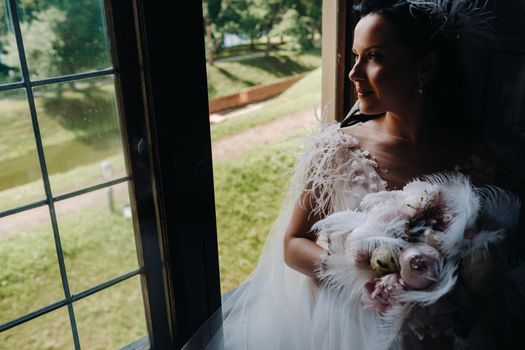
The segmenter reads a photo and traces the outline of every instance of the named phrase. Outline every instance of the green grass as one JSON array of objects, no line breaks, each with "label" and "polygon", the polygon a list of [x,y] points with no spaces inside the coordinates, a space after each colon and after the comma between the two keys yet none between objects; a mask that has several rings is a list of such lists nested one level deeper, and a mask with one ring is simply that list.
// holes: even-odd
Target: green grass
[{"label": "green grass", "polygon": [[276,98],[269,100],[262,108],[211,126],[211,134],[212,140],[217,140],[224,137],[229,136],[256,126],[276,119],[285,115],[308,110],[320,106],[321,102],[321,68],[317,68]]},{"label": "green grass", "polygon": [[[79,210],[66,216],[58,216],[65,259],[71,289],[75,293],[137,268],[137,262],[132,225],[130,221],[117,214],[111,214],[103,204]],[[0,259],[2,266],[0,273],[0,322],[5,322],[63,298],[55,250],[49,223],[37,227],[11,234],[0,241]],[[136,277],[129,281],[86,298],[74,303],[81,342],[84,348],[91,349],[119,348],[145,335],[146,332],[139,279]],[[0,344],[7,349],[72,349],[70,329],[67,313],[63,308],[47,316],[8,331],[0,333]],[[127,201],[126,195],[116,198],[117,208]]]},{"label": "green grass", "polygon": [[273,223],[277,217],[280,208],[285,195],[298,148],[298,142],[292,139],[286,142],[258,147],[235,159],[219,163],[214,165],[216,211],[218,228],[221,282],[221,290],[225,292],[239,285],[254,268],[258,259],[260,250]]},{"label": "green grass", "polygon": [[[92,185],[102,182],[100,166],[98,162],[75,167],[71,171],[57,173],[50,175],[51,188],[54,195],[60,194]],[[45,197],[42,180],[39,179],[22,185],[5,190],[0,192],[0,210],[5,210],[13,208],[39,200],[44,199]],[[112,164],[114,176],[125,176],[125,167],[122,153],[103,158]]]},{"label": "green grass", "polygon": [[[56,90],[49,87],[40,87],[35,90],[35,99],[41,136],[46,147],[64,143],[75,139],[85,142],[94,142],[100,144],[100,137],[109,134],[113,135],[118,128],[114,95],[112,78],[98,78],[97,82],[91,79],[92,86],[74,91],[67,87],[61,86],[63,90],[61,97],[56,96]],[[26,93],[20,90],[1,92],[0,105],[2,112],[0,116],[0,124],[10,126],[6,128],[0,128],[0,164],[10,160],[22,157],[36,150]]]},{"label": "green grass", "polygon": [[321,65],[320,49],[315,49],[307,52],[282,51],[274,52],[266,57],[259,57],[243,60],[230,62],[226,61],[220,61],[216,62],[212,65],[207,64],[208,86],[208,95],[209,99],[236,93],[247,88],[262,84],[272,83],[283,78],[315,69]]}]

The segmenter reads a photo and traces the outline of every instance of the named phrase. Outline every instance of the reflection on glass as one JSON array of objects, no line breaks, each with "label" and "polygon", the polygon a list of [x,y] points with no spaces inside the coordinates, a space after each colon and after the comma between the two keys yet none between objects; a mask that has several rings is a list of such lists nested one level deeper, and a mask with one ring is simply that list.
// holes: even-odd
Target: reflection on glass
[{"label": "reflection on glass", "polygon": [[[38,208],[2,218],[0,218],[0,324],[4,323],[63,299],[64,295],[55,251],[55,247],[49,215],[48,206]],[[18,346],[12,349],[23,349]]]},{"label": "reflection on glass", "polygon": [[101,0],[67,1],[29,1],[19,2],[20,23],[31,80],[79,73],[107,68],[111,66],[109,53],[106,27]]},{"label": "reflection on glass", "polygon": [[74,304],[81,346],[84,349],[119,349],[147,335],[140,282],[140,278],[137,276],[80,300]]},{"label": "reflection on glass", "polygon": [[20,81],[22,79],[21,75],[20,64],[17,46],[13,28],[12,21],[9,14],[8,1],[1,1],[0,4],[0,84],[2,84]]},{"label": "reflection on glass", "polygon": [[40,168],[37,154],[35,140],[31,122],[25,90],[18,89],[9,91],[0,92],[0,142],[0,188],[0,211],[12,208],[45,198],[44,194]]},{"label": "reflection on glass", "polygon": [[44,315],[1,333],[0,334],[0,349],[43,350],[69,350],[74,348],[71,329],[67,309],[64,307],[60,309]]},{"label": "reflection on glass", "polygon": [[120,177],[126,174],[116,101],[113,77],[101,77],[66,83],[43,86],[35,88],[35,98],[46,160],[52,188],[54,195],[79,189]]},{"label": "reflection on glass", "polygon": [[77,293],[138,268],[133,226],[129,206],[128,183],[124,183],[54,203],[55,205],[70,287],[73,293]]}]

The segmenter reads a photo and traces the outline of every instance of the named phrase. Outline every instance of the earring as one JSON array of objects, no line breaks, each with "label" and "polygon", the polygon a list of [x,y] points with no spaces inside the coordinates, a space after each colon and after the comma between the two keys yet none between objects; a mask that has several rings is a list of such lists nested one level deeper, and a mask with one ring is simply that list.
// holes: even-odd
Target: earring
[{"label": "earring", "polygon": [[419,83],[418,92],[419,94],[423,94],[424,93],[423,86],[423,81],[420,81]]}]

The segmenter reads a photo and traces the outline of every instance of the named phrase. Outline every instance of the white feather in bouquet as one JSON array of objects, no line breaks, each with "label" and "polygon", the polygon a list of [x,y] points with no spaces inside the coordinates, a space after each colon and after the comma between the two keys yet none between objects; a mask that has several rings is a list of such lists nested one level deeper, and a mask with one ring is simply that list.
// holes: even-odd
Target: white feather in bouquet
[{"label": "white feather in bouquet", "polygon": [[[366,195],[361,202],[359,209],[335,213],[316,223],[313,228],[320,234],[326,235],[332,244],[321,279],[331,288],[339,291],[347,289],[350,296],[361,292],[359,300],[363,307],[378,313],[381,320],[378,331],[382,337],[382,348],[387,348],[400,340],[411,311],[415,306],[422,307],[432,306],[453,289],[457,281],[458,267],[462,261],[481,249],[502,240],[517,223],[520,203],[515,195],[495,187],[475,188],[466,177],[459,173],[444,173],[430,176],[410,182],[400,191],[383,191]],[[363,286],[363,277],[368,281]]]}]

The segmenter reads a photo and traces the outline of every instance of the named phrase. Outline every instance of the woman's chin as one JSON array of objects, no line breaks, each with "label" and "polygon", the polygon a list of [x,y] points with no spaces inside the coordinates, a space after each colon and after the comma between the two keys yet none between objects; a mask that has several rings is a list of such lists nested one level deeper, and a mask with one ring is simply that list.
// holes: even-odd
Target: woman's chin
[{"label": "woman's chin", "polygon": [[385,111],[377,106],[375,106],[372,104],[366,102],[361,99],[359,99],[359,111],[363,114],[368,115],[372,115],[383,114],[387,111]]}]

